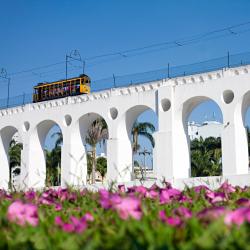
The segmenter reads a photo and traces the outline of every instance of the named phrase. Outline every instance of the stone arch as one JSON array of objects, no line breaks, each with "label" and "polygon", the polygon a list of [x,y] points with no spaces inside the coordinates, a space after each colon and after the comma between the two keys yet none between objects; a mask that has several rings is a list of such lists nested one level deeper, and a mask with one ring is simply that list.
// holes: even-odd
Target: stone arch
[{"label": "stone arch", "polygon": [[242,171],[247,172],[243,170],[244,166],[248,165],[249,166],[244,168],[246,169],[247,168],[248,169],[250,165],[250,159],[249,154],[250,154],[248,146],[249,141],[247,128],[248,129],[250,129],[250,121],[247,121],[247,113],[249,113],[250,107],[250,90],[243,95],[241,102],[238,103],[236,107],[235,114],[234,119],[235,117],[235,125],[238,128],[236,132],[237,134],[237,138],[239,141],[235,142],[240,145],[241,145],[241,152],[240,150],[241,156],[239,157],[238,155],[238,162],[240,162],[242,166]]},{"label": "stone arch", "polygon": [[243,96],[242,100],[242,104],[240,108],[241,108],[241,113],[240,111],[241,116],[238,117],[237,115],[239,114],[238,111],[235,115],[236,117],[234,118],[238,119],[240,118],[243,124],[244,124],[246,116],[247,111],[250,105],[250,91],[246,92]]},{"label": "stone arch", "polygon": [[[63,131],[61,127],[56,121],[48,119],[49,120],[44,120],[38,123],[35,127],[31,134],[30,145],[29,145],[35,153],[35,157],[36,161],[35,162],[36,166],[34,169],[36,170],[31,170],[31,169],[28,171],[32,171],[33,180],[32,181],[33,185],[39,187],[43,187],[47,185],[45,185],[46,175],[46,161],[45,142],[46,138],[49,132],[54,126],[58,126],[62,133],[63,135]],[[62,155],[61,157],[61,167],[62,165]]]},{"label": "stone arch", "polygon": [[[134,172],[133,167],[134,156],[132,146],[132,139],[131,134],[133,126],[137,119],[139,117],[149,111],[150,115],[150,119],[148,118],[142,121],[145,122],[150,122],[154,124],[155,124],[155,129],[157,132],[158,128],[158,116],[156,112],[150,107],[146,105],[135,105],[124,112],[123,116],[119,123],[118,128],[118,136],[119,138],[123,138],[124,142],[124,155],[126,155],[127,163],[128,167],[129,165],[130,167],[129,171],[133,180],[134,176]],[[152,152],[148,151],[149,154],[152,154],[152,162],[153,160],[154,156],[154,152],[152,149]],[[153,115],[155,117],[152,117],[152,113]],[[152,175],[151,172],[150,175]],[[147,145],[147,140],[146,143]],[[152,164],[153,166],[153,161]]]},{"label": "stone arch", "polygon": [[[77,124],[78,130],[77,128],[76,133],[73,138],[80,137],[81,141],[79,145],[79,158],[81,158],[81,163],[83,170],[84,182],[90,182],[91,175],[92,174],[88,175],[87,167],[88,163],[88,159],[87,155],[91,153],[91,147],[87,144],[86,139],[87,134],[89,129],[95,120],[99,119],[103,119],[106,122],[107,126],[107,130],[109,130],[109,128],[108,119],[99,114],[94,112],[90,112],[81,116],[78,120],[76,126]],[[98,143],[96,151],[97,155],[102,154],[104,158],[107,158],[107,143],[101,146]],[[100,177],[97,173],[96,175],[97,178],[93,178],[97,180],[97,181],[100,180]]]},{"label": "stone arch", "polygon": [[85,145],[86,144],[85,137],[87,133],[89,128],[93,122],[97,119],[101,118],[104,119],[108,127],[109,127],[108,121],[105,117],[100,114],[94,112],[90,112],[90,113],[85,114],[80,117],[77,122],[77,126],[79,127],[79,130],[81,138],[83,145]]},{"label": "stone arch", "polygon": [[[9,153],[10,143],[12,139],[15,134],[19,133],[17,128],[13,126],[6,126],[0,130],[0,154],[1,168],[0,183],[0,187],[6,189],[8,189],[10,178],[10,169],[9,165],[10,165]],[[20,137],[20,133],[19,136],[20,140],[21,139]]]},{"label": "stone arch", "polygon": [[[183,135],[177,138],[181,146],[180,151],[181,153],[182,151],[182,159],[185,167],[185,171],[183,168],[182,170],[186,172],[186,177],[190,177],[191,175],[191,161],[190,142],[190,138],[188,132],[188,119],[191,113],[200,105],[208,101],[212,101],[219,109],[222,115],[222,119],[223,121],[223,116],[222,109],[216,100],[213,99],[207,96],[196,96],[190,98],[183,103],[182,114],[182,119],[181,124],[182,128],[179,133]],[[223,124],[221,124],[221,132],[220,136],[221,140],[221,145],[222,143],[222,132]],[[222,145],[221,148],[222,150]]]}]

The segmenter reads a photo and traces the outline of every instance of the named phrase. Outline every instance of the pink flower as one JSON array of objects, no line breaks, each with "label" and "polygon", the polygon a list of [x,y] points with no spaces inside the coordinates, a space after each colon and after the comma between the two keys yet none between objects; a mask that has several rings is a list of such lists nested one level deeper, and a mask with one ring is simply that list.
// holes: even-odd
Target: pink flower
[{"label": "pink flower", "polygon": [[167,217],[165,211],[163,210],[162,209],[159,213],[159,217],[162,221],[163,222],[171,226],[175,226],[173,227],[181,225],[182,223],[181,219],[178,217]]},{"label": "pink flower", "polygon": [[219,189],[226,193],[232,193],[236,191],[236,188],[232,186],[232,185],[227,182],[229,181],[225,181],[220,187]]},{"label": "pink flower", "polygon": [[94,218],[91,213],[87,212],[84,216],[83,218],[87,221],[94,221]]},{"label": "pink flower", "polygon": [[211,199],[215,198],[215,192],[211,191],[212,190],[207,190],[205,194],[207,196],[205,197]]},{"label": "pink flower", "polygon": [[92,221],[94,220],[93,216],[89,213],[87,213],[80,219],[77,218],[73,216],[70,217],[69,222],[66,222],[66,223],[62,220],[60,216],[55,217],[55,224],[60,227],[63,231],[73,233],[73,232],[77,233],[81,233],[86,230],[87,226],[88,226],[87,221]]},{"label": "pink flower", "polygon": [[160,195],[160,204],[163,204],[170,203],[172,200],[180,197],[181,193],[179,190],[172,188],[168,189],[162,189]]},{"label": "pink flower", "polygon": [[185,203],[183,202],[192,203],[192,199],[191,198],[184,195],[180,195],[182,196],[177,200],[181,203]]},{"label": "pink flower", "polygon": [[134,197],[124,197],[126,198],[122,198],[119,203],[115,203],[113,206],[113,207],[118,213],[121,219],[126,220],[130,217],[131,217],[137,220],[140,220],[142,216],[142,214],[140,200]]},{"label": "pink flower", "polygon": [[39,203],[45,205],[53,205],[54,203],[54,198],[50,192],[50,190],[49,190],[45,192],[44,192],[39,199]]},{"label": "pink flower", "polygon": [[215,193],[215,197],[211,200],[211,203],[215,204],[214,203],[226,201],[227,199],[224,193]]},{"label": "pink flower", "polygon": [[182,222],[180,218],[178,217],[169,217],[166,219],[166,223],[170,225],[171,226],[175,226],[173,227],[180,226]]},{"label": "pink flower", "polygon": [[165,222],[167,218],[166,215],[165,211],[164,210],[160,210],[162,211],[159,211],[159,218],[164,222]]},{"label": "pink flower", "polygon": [[75,226],[69,223],[64,223],[61,228],[64,230],[62,231],[69,232],[74,232],[75,227],[74,229],[74,227]]},{"label": "pink flower", "polygon": [[56,204],[55,205],[55,211],[61,211],[62,209],[62,205],[58,203]]},{"label": "pink flower", "polygon": [[192,217],[192,213],[188,208],[184,207],[179,207],[175,209],[174,208],[173,214],[177,216],[182,218],[187,219]]},{"label": "pink flower", "polygon": [[149,190],[153,190],[156,191],[160,189],[158,185],[154,183],[149,189]]},{"label": "pink flower", "polygon": [[225,193],[219,192],[214,192],[210,190],[207,190],[206,193],[206,199],[207,197],[210,201],[210,202],[214,204],[215,203],[225,201],[227,200]]},{"label": "pink flower", "polygon": [[208,208],[204,209],[197,214],[197,217],[202,220],[206,222],[209,222],[227,214],[227,210],[223,207],[210,207],[212,208]]},{"label": "pink flower", "polygon": [[126,192],[125,185],[118,185],[118,190],[123,193],[125,193]]},{"label": "pink flower", "polygon": [[104,189],[100,189],[99,192],[100,198],[100,202],[101,206],[105,209],[107,209],[111,208],[112,205],[110,201],[110,195],[108,191]]},{"label": "pink flower", "polygon": [[136,192],[143,195],[144,196],[146,194],[147,190],[147,188],[143,186],[139,186],[135,187],[135,192]]},{"label": "pink flower", "polygon": [[59,226],[63,226],[64,222],[62,220],[60,216],[56,216],[55,219],[55,224]]},{"label": "pink flower", "polygon": [[146,197],[152,199],[157,199],[159,197],[159,193],[157,191],[153,190],[149,190],[149,192],[148,190],[145,196]]},{"label": "pink flower", "polygon": [[204,190],[205,190],[205,191],[210,189],[206,186],[204,185],[201,185],[194,187],[194,191],[197,193],[199,193]]},{"label": "pink flower", "polygon": [[25,198],[29,200],[34,200],[36,197],[36,192],[32,190],[25,192]]},{"label": "pink flower", "polygon": [[236,201],[237,205],[250,207],[250,199],[245,198],[241,198]]},{"label": "pink flower", "polygon": [[162,190],[160,194],[160,204],[164,204],[172,202],[171,201],[170,196],[168,190]]},{"label": "pink flower", "polygon": [[37,226],[39,222],[38,217],[38,213],[37,208],[35,205],[31,204],[25,204],[20,201],[15,201],[9,206],[7,214],[7,217],[9,221],[17,223],[17,224],[22,226],[26,224],[29,224],[33,226]]},{"label": "pink flower", "polygon": [[80,219],[80,220],[77,218],[73,216],[70,217],[71,222],[74,227],[74,231],[77,233],[82,233],[87,227],[87,223],[85,218]]},{"label": "pink flower", "polygon": [[244,207],[242,207],[230,212],[226,215],[224,220],[225,224],[229,225],[234,224],[238,225],[239,226],[245,222],[246,222],[250,223],[250,208]]}]

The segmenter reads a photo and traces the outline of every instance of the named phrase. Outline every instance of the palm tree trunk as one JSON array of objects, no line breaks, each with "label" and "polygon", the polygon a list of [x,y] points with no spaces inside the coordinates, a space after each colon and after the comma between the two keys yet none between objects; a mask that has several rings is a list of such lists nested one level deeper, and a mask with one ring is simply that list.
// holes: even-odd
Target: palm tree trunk
[{"label": "palm tree trunk", "polygon": [[96,164],[96,146],[93,146],[92,149],[92,184],[96,183],[95,182],[95,178]]},{"label": "palm tree trunk", "polygon": [[134,162],[135,154],[137,153],[138,143],[138,134],[136,130],[133,134],[133,140],[132,155],[132,171],[131,176],[133,181],[135,179],[134,168]]},{"label": "palm tree trunk", "polygon": [[12,189],[12,172],[11,174],[12,168],[10,164],[9,169],[9,189]]}]

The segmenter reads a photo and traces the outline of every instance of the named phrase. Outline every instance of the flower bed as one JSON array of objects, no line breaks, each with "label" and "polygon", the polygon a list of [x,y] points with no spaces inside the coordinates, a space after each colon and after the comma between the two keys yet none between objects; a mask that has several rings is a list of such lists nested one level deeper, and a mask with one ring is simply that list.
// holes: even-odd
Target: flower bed
[{"label": "flower bed", "polygon": [[115,191],[101,190],[95,193],[86,190],[78,191],[71,189],[47,190],[43,192],[29,191],[9,194],[3,191],[0,192],[1,205],[0,218],[1,227],[0,234],[0,249],[130,249],[243,249],[248,249],[250,241],[250,188],[233,187],[225,181],[218,190],[213,191],[204,186],[200,186],[182,191],[172,188],[169,183],[165,183],[163,188],[153,185],[150,189],[142,186],[132,187],[125,190],[125,186],[121,186]]}]

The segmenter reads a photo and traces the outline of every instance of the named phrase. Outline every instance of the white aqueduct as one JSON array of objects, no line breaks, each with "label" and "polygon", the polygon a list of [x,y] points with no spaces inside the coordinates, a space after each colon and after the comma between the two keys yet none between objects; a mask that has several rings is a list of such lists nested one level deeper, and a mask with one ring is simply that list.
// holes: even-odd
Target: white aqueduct
[{"label": "white aqueduct", "polygon": [[223,115],[222,148],[222,154],[223,176],[228,179],[247,184],[250,180],[248,173],[248,144],[244,122],[246,111],[250,103],[250,65],[229,69],[225,68],[221,70],[171,79],[166,79],[128,87],[116,88],[90,94],[25,105],[6,109],[0,111],[0,188],[8,188],[9,170],[8,148],[13,135],[18,132],[24,147],[21,156],[21,176],[23,188],[37,188],[44,187],[46,167],[43,146],[48,132],[56,123],[60,128],[63,135],[63,140],[61,162],[61,185],[86,185],[87,165],[84,139],[91,123],[99,116],[104,118],[107,123],[109,132],[109,138],[107,142],[107,156],[108,162],[107,181],[130,182],[132,170],[132,152],[130,138],[130,132],[133,124],[138,115],[148,109],[154,110],[158,119],[158,131],[154,133],[155,147],[153,152],[154,164],[154,172],[158,181],[164,178],[168,180],[190,180],[190,167],[189,140],[187,133],[187,118],[194,108],[205,100],[212,100],[218,104]]}]

